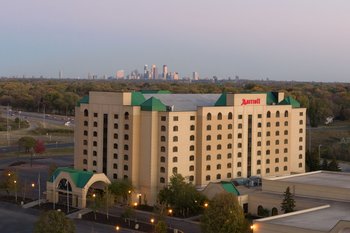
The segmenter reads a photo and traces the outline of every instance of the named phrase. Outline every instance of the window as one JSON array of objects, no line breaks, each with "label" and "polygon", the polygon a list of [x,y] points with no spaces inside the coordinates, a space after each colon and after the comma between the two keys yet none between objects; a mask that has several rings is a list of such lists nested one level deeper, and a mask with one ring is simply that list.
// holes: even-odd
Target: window
[{"label": "window", "polygon": [[238,138],[242,138],[242,133],[238,133],[238,137],[237,135]]},{"label": "window", "polygon": [[118,144],[116,143],[113,144],[114,149],[118,149]]},{"label": "window", "polygon": [[257,160],[257,165],[261,165],[261,160]]},{"label": "window", "polygon": [[222,139],[222,135],[220,134],[217,135],[217,140],[221,140]]},{"label": "window", "polygon": [[232,144],[230,142],[227,146],[227,149],[232,149]]},{"label": "window", "polygon": [[192,175],[190,176],[189,177],[189,181],[192,181],[190,182],[194,181],[194,176]]},{"label": "window", "polygon": [[129,137],[126,133],[124,136],[124,140],[129,140]]},{"label": "window", "polygon": [[269,110],[267,113],[267,118],[271,118],[271,112]]},{"label": "window", "polygon": [[113,156],[114,159],[118,159],[118,154],[114,153]]},{"label": "window", "polygon": [[240,177],[242,176],[242,174],[239,170],[239,172],[237,172],[237,176]]},{"label": "window", "polygon": [[218,144],[217,146],[217,150],[221,150],[222,148],[221,144]]},{"label": "window", "polygon": [[261,151],[259,149],[257,152],[257,155],[261,155]]},{"label": "window", "polygon": [[206,158],[207,161],[210,161],[211,160],[211,156],[209,155],[207,155]]},{"label": "window", "polygon": [[221,174],[217,174],[216,179],[221,179]]},{"label": "window", "polygon": [[88,131],[86,130],[84,130],[84,136],[88,136]]},{"label": "window", "polygon": [[233,175],[229,172],[228,174],[227,172],[227,178],[231,178],[232,176]]},{"label": "window", "polygon": [[163,177],[160,178],[160,183],[165,183],[165,178]]},{"label": "window", "polygon": [[166,127],[162,125],[161,128],[162,133],[163,132],[166,131]]},{"label": "window", "polygon": [[279,118],[280,116],[280,112],[278,110],[276,113],[276,118]]},{"label": "window", "polygon": [[238,143],[238,148],[242,148],[242,143]]},{"label": "window", "polygon": [[87,164],[87,159],[84,159],[83,162],[83,164]]},{"label": "window", "polygon": [[195,116],[190,116],[190,120],[193,121],[195,120]]},{"label": "window", "polygon": [[160,173],[165,173],[165,167],[160,167]]},{"label": "window", "polygon": [[129,125],[127,124],[125,124],[124,127],[125,130],[129,130]]},{"label": "window", "polygon": [[98,117],[98,113],[94,113],[94,117]]},{"label": "window", "polygon": [[279,140],[276,140],[275,143],[275,145],[279,145]]},{"label": "window", "polygon": [[300,111],[299,116],[303,116],[303,112],[301,112]]},{"label": "window", "polygon": [[299,146],[299,150],[303,150],[303,146]]},{"label": "window", "polygon": [[284,139],[284,144],[288,144],[288,139]]},{"label": "window", "polygon": [[95,130],[93,133],[94,138],[95,137],[97,137],[97,132]]},{"label": "window", "polygon": [[194,155],[191,155],[189,158],[190,161],[194,161],[195,159]]},{"label": "window", "polygon": [[178,131],[178,126],[174,126],[173,129],[174,132]]},{"label": "window", "polygon": [[210,121],[212,117],[210,112],[209,114],[208,112],[207,116],[207,120]]},{"label": "window", "polygon": [[228,120],[229,118],[231,120],[233,115],[231,114],[233,113],[229,112],[228,116]]},{"label": "window", "polygon": [[242,114],[238,115],[238,119],[242,119],[244,117],[241,115]]},{"label": "window", "polygon": [[211,170],[211,166],[209,165],[207,165],[206,168],[207,171]]},{"label": "window", "polygon": [[174,163],[178,162],[178,158],[177,157],[173,157],[173,159],[172,159]]},{"label": "window", "polygon": [[299,142],[302,142],[303,140],[303,138],[301,137],[299,137]]},{"label": "window", "polygon": [[118,167],[118,166],[115,162],[113,165],[114,170],[115,169],[119,168]]},{"label": "window", "polygon": [[270,159],[266,159],[266,164],[270,164]]},{"label": "window", "polygon": [[87,145],[88,143],[88,141],[87,140],[83,140],[83,145]]},{"label": "window", "polygon": [[261,170],[259,168],[257,171],[257,174],[261,174]]},{"label": "window", "polygon": [[195,140],[195,136],[193,135],[190,136],[190,141],[194,141]]},{"label": "window", "polygon": [[206,177],[206,181],[209,181],[211,179],[210,175],[207,175]]},{"label": "window", "polygon": [[279,167],[275,167],[275,172],[279,172]]},{"label": "window", "polygon": [[210,141],[211,139],[211,135],[207,135],[206,138],[207,141]]},{"label": "window", "polygon": [[261,128],[262,127],[262,123],[259,122],[258,124],[258,128]]},{"label": "window", "polygon": [[286,148],[284,148],[284,153],[288,153],[288,149]]},{"label": "window", "polygon": [[164,146],[162,146],[160,150],[162,152],[166,152],[166,150]]},{"label": "window", "polygon": [[160,162],[164,162],[163,163],[165,162],[165,157],[163,156],[160,157]]},{"label": "window", "polygon": [[128,161],[128,155],[126,153],[124,156],[124,160],[127,161]]},{"label": "window", "polygon": [[240,152],[238,152],[237,155],[238,158],[241,158],[242,157],[242,153]]},{"label": "window", "polygon": [[194,166],[192,164],[189,168],[189,171],[194,171]]},{"label": "window", "polygon": [[288,135],[288,130],[285,130],[284,133],[284,135]]},{"label": "window", "polygon": [[191,131],[194,131],[195,130],[195,126],[193,125],[191,125],[190,128]]},{"label": "window", "polygon": [[275,134],[275,136],[279,136],[280,132],[279,134],[279,131],[276,131]]},{"label": "window", "polygon": [[287,171],[288,169],[288,167],[286,166],[284,166],[284,171]]},{"label": "window", "polygon": [[278,122],[277,121],[275,125],[277,126],[275,127],[278,127],[280,126],[280,123]]},{"label": "window", "polygon": [[166,116],[161,116],[161,121],[166,121]]},{"label": "window", "polygon": [[95,141],[93,141],[93,146],[96,147],[97,146],[97,142]]},{"label": "window", "polygon": [[275,154],[279,154],[279,149],[275,149]]},{"label": "window", "polygon": [[302,163],[299,163],[299,168],[303,167],[302,166]]},{"label": "window", "polygon": [[118,134],[115,133],[114,135],[114,139],[118,139]]},{"label": "window", "polygon": [[[238,129],[242,129],[242,124],[240,122],[238,125]],[[232,130],[232,126],[231,124],[231,128]]]},{"label": "window", "polygon": [[218,120],[222,120],[222,113],[218,113],[217,118]]},{"label": "window", "polygon": [[303,124],[303,120],[300,120],[299,123],[301,126]]},{"label": "window", "polygon": [[221,160],[222,157],[221,154],[217,154],[217,160]]},{"label": "window", "polygon": [[287,162],[288,161],[288,157],[284,157],[284,162]]},{"label": "window", "polygon": [[124,171],[128,171],[128,165],[124,165]]},{"label": "window", "polygon": [[84,126],[88,126],[88,121],[84,121]]},{"label": "window", "polygon": [[191,145],[189,148],[190,151],[194,151],[195,149],[194,145]]},{"label": "window", "polygon": [[270,173],[270,169],[268,168],[266,168],[266,173]]},{"label": "window", "polygon": [[209,145],[207,145],[206,148],[207,151],[210,151],[211,150],[211,146]]},{"label": "window", "polygon": [[257,136],[260,137],[262,136],[262,133],[260,132],[258,132]]},{"label": "window", "polygon": [[84,116],[87,117],[88,117],[88,110],[86,108],[84,111]]},{"label": "window", "polygon": [[118,124],[116,123],[114,123],[114,129],[118,129]]},{"label": "window", "polygon": [[227,163],[227,168],[231,168],[232,166],[232,164],[231,163]]},{"label": "window", "polygon": [[97,156],[97,151],[93,151],[93,156]]},{"label": "window", "polygon": [[173,152],[178,152],[178,147],[176,146],[173,147]]},{"label": "window", "polygon": [[179,120],[178,116],[174,116],[173,119],[173,121],[178,121]]},{"label": "window", "polygon": [[222,125],[220,123],[217,127],[217,130],[222,130]]},{"label": "window", "polygon": [[237,167],[241,167],[242,166],[241,162],[238,162],[237,165]]},{"label": "window", "polygon": [[94,159],[93,164],[93,166],[97,166],[97,163]]},{"label": "window", "polygon": [[117,179],[118,177],[116,173],[113,174],[113,179]]},{"label": "window", "polygon": [[118,119],[119,118],[118,114],[114,114],[114,119]]},{"label": "window", "polygon": [[232,134],[228,134],[227,138],[230,139],[232,139]]},{"label": "window", "polygon": [[228,129],[232,129],[232,124],[228,124]]},{"label": "window", "polygon": [[275,158],[275,163],[279,163],[279,158]]},{"label": "window", "polygon": [[211,125],[207,125],[206,129],[209,131],[211,130]]},{"label": "window", "polygon": [[299,133],[303,133],[303,129],[299,129]]},{"label": "window", "polygon": [[129,120],[129,113],[127,112],[124,113],[124,118],[125,120]]},{"label": "window", "polygon": [[166,141],[166,137],[165,136],[161,136],[161,142],[165,142]]},{"label": "window", "polygon": [[266,136],[270,136],[270,131],[267,131],[266,134]]},{"label": "window", "polygon": [[128,145],[124,145],[124,150],[127,150],[125,151],[129,150],[129,149]]},{"label": "window", "polygon": [[232,153],[228,153],[227,156],[228,159],[231,159],[232,157]]},{"label": "window", "polygon": [[302,159],[303,158],[302,154],[299,154],[299,159]]},{"label": "window", "polygon": [[178,136],[174,136],[173,138],[173,142],[178,142]]},{"label": "window", "polygon": [[269,122],[268,121],[266,126],[268,127],[271,127],[271,123]]},{"label": "window", "polygon": [[99,124],[95,121],[93,124],[94,127],[97,127],[98,125]]},{"label": "window", "polygon": [[124,175],[123,178],[125,180],[129,179],[128,178],[128,175]]},{"label": "window", "polygon": [[285,121],[284,124],[284,126],[288,126],[288,121]]}]

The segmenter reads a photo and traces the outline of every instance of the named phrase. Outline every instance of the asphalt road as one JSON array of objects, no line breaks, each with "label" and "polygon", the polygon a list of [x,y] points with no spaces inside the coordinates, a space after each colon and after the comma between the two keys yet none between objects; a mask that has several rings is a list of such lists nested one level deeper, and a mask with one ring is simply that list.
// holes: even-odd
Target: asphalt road
[{"label": "asphalt road", "polygon": [[[74,147],[74,143],[53,143],[49,144],[45,144],[45,148],[49,149],[56,148],[67,148]],[[7,146],[5,147],[0,147],[0,156],[2,152],[3,153],[15,152],[19,150],[18,146]]]}]

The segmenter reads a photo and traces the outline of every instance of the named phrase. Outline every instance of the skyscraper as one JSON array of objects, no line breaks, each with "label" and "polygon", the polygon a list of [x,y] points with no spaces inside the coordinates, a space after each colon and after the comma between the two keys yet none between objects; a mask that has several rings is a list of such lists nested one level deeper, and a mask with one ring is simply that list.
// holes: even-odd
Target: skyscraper
[{"label": "skyscraper", "polygon": [[156,65],[153,64],[152,66],[151,73],[151,78],[154,79],[158,79],[158,73]]},{"label": "skyscraper", "polygon": [[60,69],[59,74],[59,79],[62,79],[62,75],[63,77],[62,72]]},{"label": "skyscraper", "polygon": [[198,72],[193,72],[193,80],[199,80],[199,76]]},{"label": "skyscraper", "polygon": [[168,69],[167,65],[163,65],[163,72],[162,77],[165,81],[166,80],[168,71]]}]

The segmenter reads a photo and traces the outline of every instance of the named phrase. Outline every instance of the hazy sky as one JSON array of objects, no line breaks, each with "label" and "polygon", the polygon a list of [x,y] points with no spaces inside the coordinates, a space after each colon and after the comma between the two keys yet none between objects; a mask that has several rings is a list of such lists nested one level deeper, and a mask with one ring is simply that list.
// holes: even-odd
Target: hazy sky
[{"label": "hazy sky", "polygon": [[175,0],[171,1],[165,0],[32,0],[1,0],[0,9],[0,76],[19,75],[40,75],[56,77],[61,69],[65,77],[86,77],[88,73],[100,75],[114,75],[117,70],[123,69],[127,72],[136,68],[142,72],[144,64],[161,66],[166,63],[171,71],[178,71],[181,76],[191,75],[192,71],[198,71],[201,78],[214,76],[225,77],[238,75],[243,78],[268,78],[276,80],[325,81],[350,81],[350,0]]}]

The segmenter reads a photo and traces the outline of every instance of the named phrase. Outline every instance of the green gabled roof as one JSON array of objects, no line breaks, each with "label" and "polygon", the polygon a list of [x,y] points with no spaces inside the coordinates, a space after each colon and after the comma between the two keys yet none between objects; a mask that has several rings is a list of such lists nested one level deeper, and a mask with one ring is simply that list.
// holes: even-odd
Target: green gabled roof
[{"label": "green gabled roof", "polygon": [[134,106],[139,106],[146,100],[142,93],[140,92],[132,92],[131,101],[131,105]]},{"label": "green gabled roof", "polygon": [[278,92],[267,92],[266,95],[266,104],[269,105],[277,104],[278,102]]},{"label": "green gabled roof", "polygon": [[166,111],[166,105],[165,105],[158,99],[154,97],[151,97],[143,103],[141,105],[141,110],[144,111]]},{"label": "green gabled roof", "polygon": [[171,92],[167,90],[141,90],[141,93],[144,94],[171,94]]},{"label": "green gabled roof", "polygon": [[280,105],[292,105],[293,108],[300,108],[300,103],[292,97],[289,96],[287,97],[279,103],[277,104]]},{"label": "green gabled roof", "polygon": [[215,106],[226,106],[227,104],[227,98],[226,93],[222,93],[218,100],[216,101]]},{"label": "green gabled roof", "polygon": [[89,102],[89,96],[82,96],[84,97],[77,102],[77,106],[80,106],[82,104],[88,104]]},{"label": "green gabled roof", "polygon": [[222,187],[223,187],[226,192],[231,193],[237,196],[241,195],[240,194],[238,190],[232,182],[228,182],[222,181],[220,183]]},{"label": "green gabled roof", "polygon": [[51,184],[61,172],[65,172],[69,173],[70,176],[76,187],[81,188],[83,188],[87,183],[93,175],[93,172],[87,171],[78,170],[70,168],[65,167],[61,167],[56,169],[51,177],[50,176],[49,182],[51,182]]}]

